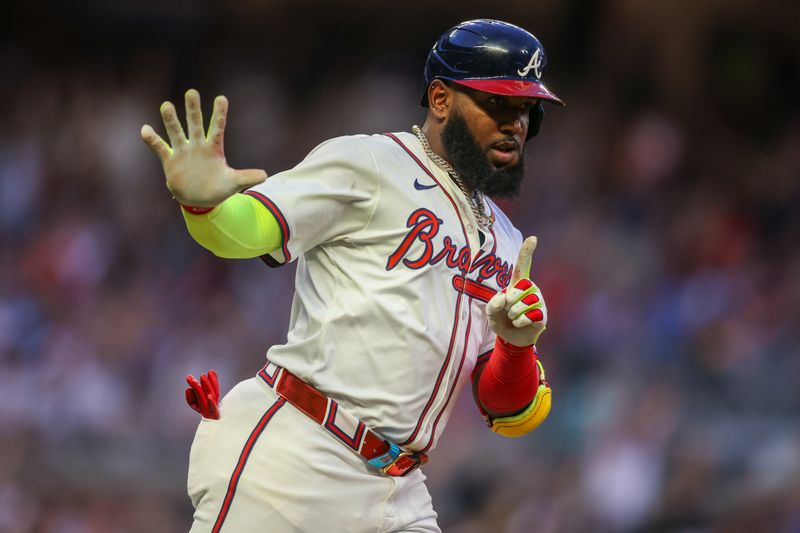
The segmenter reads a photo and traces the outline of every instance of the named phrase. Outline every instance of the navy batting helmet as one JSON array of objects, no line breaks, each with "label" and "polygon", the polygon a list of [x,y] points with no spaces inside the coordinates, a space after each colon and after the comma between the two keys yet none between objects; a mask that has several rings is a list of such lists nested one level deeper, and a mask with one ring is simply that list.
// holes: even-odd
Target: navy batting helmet
[{"label": "navy batting helmet", "polygon": [[[421,105],[428,108],[427,90],[433,80],[440,79],[482,91],[505,96],[525,96],[564,105],[562,101],[544,85],[541,78],[546,64],[546,55],[543,47],[537,38],[526,30],[509,23],[488,19],[478,19],[460,23],[443,34],[434,45],[427,58],[424,74],[424,88]],[[544,112],[541,102],[533,108],[528,134],[529,138],[537,133]]]}]

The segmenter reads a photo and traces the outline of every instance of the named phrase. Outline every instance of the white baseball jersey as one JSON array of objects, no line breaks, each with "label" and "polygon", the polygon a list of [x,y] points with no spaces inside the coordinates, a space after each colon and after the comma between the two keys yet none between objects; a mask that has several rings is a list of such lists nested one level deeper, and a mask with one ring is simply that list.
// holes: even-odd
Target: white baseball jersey
[{"label": "white baseball jersey", "polygon": [[523,236],[488,198],[486,207],[497,219],[490,231],[479,230],[467,200],[448,175],[427,157],[418,139],[410,132],[370,136],[362,135],[332,139],[315,148],[296,168],[277,174],[248,191],[275,215],[283,232],[283,248],[264,259],[273,266],[299,259],[287,344],[270,347],[266,357],[322,391],[378,433],[408,449],[426,452],[435,445],[458,395],[480,357],[487,357],[493,348],[496,335],[489,329],[485,314],[485,302],[508,283]]}]

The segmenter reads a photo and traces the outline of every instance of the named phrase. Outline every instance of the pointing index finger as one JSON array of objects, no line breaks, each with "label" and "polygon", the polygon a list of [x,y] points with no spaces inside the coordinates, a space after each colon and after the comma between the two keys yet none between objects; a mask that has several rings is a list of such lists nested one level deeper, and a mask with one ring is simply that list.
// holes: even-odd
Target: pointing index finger
[{"label": "pointing index finger", "polygon": [[529,277],[532,260],[532,255],[536,248],[538,241],[537,236],[529,236],[524,241],[520,249],[517,260],[512,275],[509,287],[513,287],[518,281]]}]

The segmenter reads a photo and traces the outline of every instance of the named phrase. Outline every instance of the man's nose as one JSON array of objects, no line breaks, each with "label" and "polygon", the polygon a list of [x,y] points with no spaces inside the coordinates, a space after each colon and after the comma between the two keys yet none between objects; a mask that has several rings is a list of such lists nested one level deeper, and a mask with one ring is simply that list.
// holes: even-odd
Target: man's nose
[{"label": "man's nose", "polygon": [[513,113],[506,117],[505,116],[500,128],[502,133],[515,136],[520,135],[524,137],[528,126],[528,121],[529,119],[527,111],[522,111]]}]

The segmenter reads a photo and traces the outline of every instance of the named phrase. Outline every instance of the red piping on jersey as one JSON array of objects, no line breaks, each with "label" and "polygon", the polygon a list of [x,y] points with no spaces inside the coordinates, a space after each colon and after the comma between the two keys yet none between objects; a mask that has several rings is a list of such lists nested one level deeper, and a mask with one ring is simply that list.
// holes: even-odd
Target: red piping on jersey
[{"label": "red piping on jersey", "polygon": [[456,303],[455,316],[446,358],[440,370],[432,392],[423,410],[412,434],[405,440],[398,445],[405,446],[414,440],[417,436],[422,426],[423,421],[435,398],[444,376],[449,365],[456,337],[461,302],[463,293],[459,293]]},{"label": "red piping on jersey", "polygon": [[[418,435],[424,420],[435,398],[449,364],[451,358],[456,336],[462,296],[464,292],[459,290],[456,305],[450,342],[446,358],[440,370],[432,392],[411,435],[405,440],[399,444],[403,446],[412,442]],[[386,133],[386,135],[399,145],[418,165],[423,171],[439,185],[439,190],[443,192],[452,205],[460,224],[465,241],[469,244],[469,239],[460,213],[455,202],[448,192],[444,189],[439,181],[406,145],[392,133]],[[454,381],[453,388],[458,383],[458,374]],[[465,348],[468,341],[465,337]]]},{"label": "red piping on jersey", "polygon": [[458,383],[463,366],[469,342],[469,334],[471,327],[471,322],[472,314],[470,312],[465,335],[465,340],[461,358],[454,382],[453,386],[450,389],[443,407],[439,412],[434,421],[430,434],[429,440],[425,447],[420,451],[425,452],[429,450],[433,443],[437,425],[440,419],[444,413],[455,390]]},{"label": "red piping on jersey", "polygon": [[212,530],[212,533],[219,533],[230,509],[238,484],[247,461],[252,450],[256,442],[276,412],[284,405],[286,400],[281,397],[277,399],[269,409],[263,415],[251,433],[243,448],[236,466],[231,477],[223,503]]},{"label": "red piping on jersey", "polygon": [[[288,242],[290,238],[290,232],[288,224],[284,216],[278,207],[266,196],[258,192],[250,190],[244,193],[260,201],[270,212],[276,219],[279,225],[282,237],[282,244],[281,248],[284,256],[284,263],[290,262],[291,258],[288,248]],[[275,261],[276,265],[271,264],[267,262],[268,265],[275,266],[282,264]]]}]

